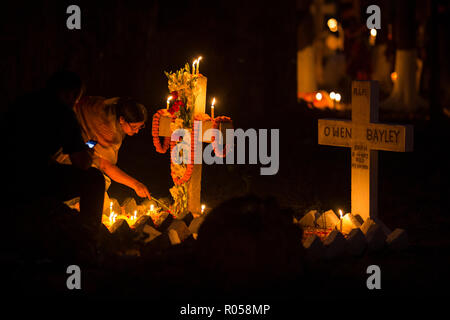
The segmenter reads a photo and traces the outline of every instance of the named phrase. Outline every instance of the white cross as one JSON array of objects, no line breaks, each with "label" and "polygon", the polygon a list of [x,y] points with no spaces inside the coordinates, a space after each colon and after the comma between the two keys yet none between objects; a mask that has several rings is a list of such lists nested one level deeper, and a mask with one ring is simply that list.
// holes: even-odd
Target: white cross
[{"label": "white cross", "polygon": [[[201,215],[201,189],[202,163],[198,164],[194,164],[192,175],[187,185],[188,189],[188,211],[192,212],[195,215]],[[193,117],[200,113],[205,113],[206,105],[206,96],[207,78],[201,75],[197,80],[197,84],[198,89],[194,107]],[[201,126],[201,133],[198,138],[201,147],[201,142],[211,142],[212,134],[205,134],[208,130],[212,128],[212,124],[211,120],[203,120]],[[167,137],[171,137],[172,131],[170,127],[171,122],[171,118],[163,116],[160,119],[159,136]],[[224,138],[226,130],[232,128],[232,125],[228,123],[220,123],[219,128]],[[202,148],[198,148],[196,143],[195,153],[194,157],[202,157]]]},{"label": "white cross", "polygon": [[413,127],[409,125],[395,125],[378,123],[378,83],[374,81],[352,81],[352,120],[322,119],[318,120],[318,143],[322,145],[351,147],[351,213],[360,215],[365,220],[369,218],[378,219],[378,150],[402,152],[413,151]]}]

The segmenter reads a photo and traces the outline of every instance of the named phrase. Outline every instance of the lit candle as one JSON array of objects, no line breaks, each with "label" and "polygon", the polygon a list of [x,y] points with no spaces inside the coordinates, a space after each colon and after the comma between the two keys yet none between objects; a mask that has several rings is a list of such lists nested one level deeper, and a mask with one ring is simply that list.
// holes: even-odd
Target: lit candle
[{"label": "lit candle", "polygon": [[197,60],[196,69],[197,67],[196,72],[196,74],[199,74],[199,65],[201,59],[202,59],[201,55]]},{"label": "lit candle", "polygon": [[336,102],[340,102],[341,98],[341,95],[338,93],[336,93],[335,96],[335,100]]},{"label": "lit candle", "polygon": [[167,105],[166,109],[169,109],[170,100],[174,97],[170,96],[169,96],[167,100]]},{"label": "lit candle", "polygon": [[338,31],[338,23],[336,19],[332,18],[330,18],[327,22],[328,28],[329,26],[330,31],[334,32]]},{"label": "lit candle", "polygon": [[205,205],[203,203],[201,206],[201,213],[203,214],[205,209]]},{"label": "lit candle", "polygon": [[376,36],[377,34],[377,30],[375,29],[371,29],[370,32],[369,44],[372,46],[375,45]]},{"label": "lit candle", "polygon": [[197,60],[194,60],[193,64],[192,65],[192,74],[194,75],[196,72],[195,65],[197,64]]},{"label": "lit candle", "polygon": [[331,92],[329,96],[330,96],[331,100],[334,100],[335,98],[336,93],[335,92]]},{"label": "lit candle", "polygon": [[215,98],[213,98],[211,108],[211,118],[214,119],[214,110]]},{"label": "lit candle", "polygon": [[391,79],[394,83],[397,79],[398,77],[397,71],[396,73],[395,71],[391,73]]},{"label": "lit candle", "polygon": [[339,209],[340,219],[340,230],[342,234],[342,227],[343,213],[341,209]]}]

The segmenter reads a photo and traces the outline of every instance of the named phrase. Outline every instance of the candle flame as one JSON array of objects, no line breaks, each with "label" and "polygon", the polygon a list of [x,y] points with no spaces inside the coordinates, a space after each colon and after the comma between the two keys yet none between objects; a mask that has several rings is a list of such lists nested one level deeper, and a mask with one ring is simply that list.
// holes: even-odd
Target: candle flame
[{"label": "candle flame", "polygon": [[199,74],[199,65],[201,59],[202,59],[201,55],[196,61],[197,61],[196,70],[196,74]]},{"label": "candle flame", "polygon": [[329,26],[330,31],[335,32],[338,30],[338,23],[336,19],[332,18],[327,21],[328,28]]},{"label": "candle flame", "polygon": [[205,209],[205,205],[203,203],[201,206],[201,213],[203,213]]},{"label": "candle flame", "polygon": [[391,73],[391,79],[392,81],[396,81],[398,77],[397,71],[396,73],[395,71]]},{"label": "candle flame", "polygon": [[377,30],[376,29],[372,29],[370,30],[370,34],[372,37],[376,37],[377,33]]},{"label": "candle flame", "polygon": [[336,93],[335,92],[331,92],[329,95],[332,100],[334,100],[336,95]]},{"label": "candle flame", "polygon": [[339,209],[340,219],[344,218],[343,217],[343,213],[341,209]]},{"label": "candle flame", "polygon": [[174,98],[171,96],[169,96],[167,100],[167,102],[168,102]]},{"label": "candle flame", "polygon": [[212,103],[212,107],[214,107],[215,103],[215,98],[213,98]]},{"label": "candle flame", "polygon": [[154,206],[152,203],[150,206],[150,211],[153,211],[154,210]]},{"label": "candle flame", "polygon": [[316,100],[321,101],[322,99],[322,94],[319,92],[317,92],[315,96]]},{"label": "candle flame", "polygon": [[335,97],[336,102],[340,102],[341,98],[341,96],[338,92],[337,94],[336,92]]}]

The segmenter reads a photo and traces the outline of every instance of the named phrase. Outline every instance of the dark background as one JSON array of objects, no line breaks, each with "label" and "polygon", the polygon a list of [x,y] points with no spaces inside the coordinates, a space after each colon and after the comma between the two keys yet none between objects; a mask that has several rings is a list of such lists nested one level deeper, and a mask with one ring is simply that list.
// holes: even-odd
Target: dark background
[{"label": "dark background", "polygon": [[[175,71],[201,55],[200,72],[208,77],[207,112],[213,95],[217,100],[215,115],[231,115],[237,128],[280,128],[280,172],[274,176],[259,176],[259,166],[203,166],[202,200],[211,208],[227,198],[252,192],[262,196],[275,196],[282,205],[291,207],[299,217],[309,209],[325,210],[342,208],[347,213],[350,209],[350,152],[344,148],[317,146],[317,118],[350,118],[349,112],[309,110],[296,100],[296,1],[280,1],[267,5],[257,1],[187,1],[181,2],[159,1],[57,1],[9,2],[2,5],[0,24],[1,112],[19,95],[42,87],[49,75],[61,68],[68,68],[79,73],[86,83],[88,95],[134,97],[148,108],[150,115],[164,107],[168,92],[164,71]],[[439,277],[447,272],[449,240],[447,234],[449,220],[447,203],[448,187],[448,119],[432,122],[426,117],[392,119],[388,112],[381,112],[380,121],[396,121],[415,125],[415,143],[413,153],[379,152],[379,211],[381,217],[390,228],[406,228],[415,251],[404,257],[394,257],[386,262],[392,272],[388,277],[393,292],[407,292],[420,294],[442,284]],[[167,197],[171,186],[168,155],[156,154],[152,142],[149,122],[146,129],[137,136],[126,138],[119,154],[119,167],[146,184],[156,197]],[[67,30],[65,9],[73,3],[81,7],[81,30]],[[128,196],[136,196],[132,190],[112,183],[111,194],[121,200]],[[367,265],[371,261],[364,260],[357,266],[342,267],[343,272],[361,278],[360,264]]]}]

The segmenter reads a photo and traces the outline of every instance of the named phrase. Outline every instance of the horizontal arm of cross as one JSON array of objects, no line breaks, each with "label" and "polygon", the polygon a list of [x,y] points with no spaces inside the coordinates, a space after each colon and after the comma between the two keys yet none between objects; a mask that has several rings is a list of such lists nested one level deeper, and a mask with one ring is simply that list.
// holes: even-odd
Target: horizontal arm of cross
[{"label": "horizontal arm of cross", "polygon": [[322,145],[338,146],[343,147],[352,147],[356,144],[364,144],[370,150],[379,150],[401,152],[413,151],[413,127],[409,125],[397,125],[377,123],[358,124],[349,120],[324,119],[320,119],[318,123],[318,143]]},{"label": "horizontal arm of cross", "polygon": [[[166,116],[161,116],[160,121],[159,132],[159,136],[166,137],[170,137],[172,132],[170,126],[171,122],[171,118]],[[208,132],[209,129],[212,129],[212,122],[209,118],[208,120],[202,120],[202,134],[198,137],[203,142],[208,143],[212,142],[212,136],[211,131]],[[220,123],[218,129],[222,132],[223,141],[226,142],[226,129],[233,129],[233,124],[226,122]]]}]

